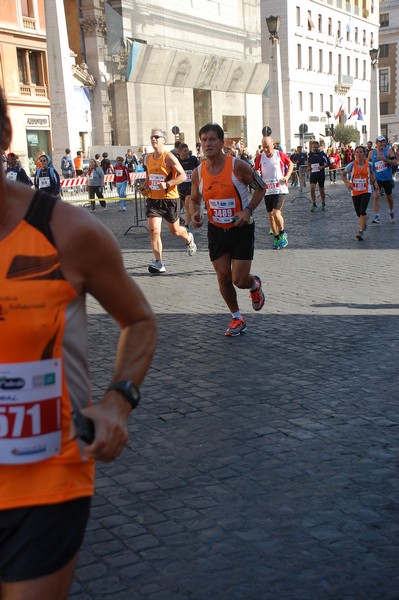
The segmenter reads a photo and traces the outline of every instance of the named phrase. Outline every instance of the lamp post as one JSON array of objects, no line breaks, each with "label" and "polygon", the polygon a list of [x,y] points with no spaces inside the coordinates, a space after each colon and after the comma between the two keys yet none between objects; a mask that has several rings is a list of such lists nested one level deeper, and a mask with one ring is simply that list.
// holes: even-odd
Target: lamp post
[{"label": "lamp post", "polygon": [[[272,68],[269,102],[273,102],[277,112],[272,115],[272,127],[275,140],[279,140],[281,146],[285,151],[285,138],[284,115],[281,68],[280,49],[278,32],[280,27],[280,16],[266,17],[266,21],[272,48]],[[277,119],[276,124],[274,121],[277,115]]]},{"label": "lamp post", "polygon": [[378,71],[377,64],[378,66],[379,48],[373,48],[369,51],[371,62],[371,77],[370,100],[370,134],[369,138],[374,141],[380,133],[381,128],[380,125],[380,113],[379,92]]}]

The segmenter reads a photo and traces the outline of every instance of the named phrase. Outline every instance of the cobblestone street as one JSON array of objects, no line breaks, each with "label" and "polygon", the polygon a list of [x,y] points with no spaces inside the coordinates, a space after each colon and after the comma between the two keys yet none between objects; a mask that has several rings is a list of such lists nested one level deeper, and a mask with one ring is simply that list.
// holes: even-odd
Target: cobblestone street
[{"label": "cobblestone street", "polygon": [[[248,331],[235,339],[223,336],[230,317],[219,293],[216,278],[208,256],[205,227],[196,234],[198,254],[190,259],[181,241],[173,239],[163,224],[165,275],[150,276],[146,267],[153,260],[146,228],[134,228],[125,236],[133,206],[125,214],[110,202],[107,211],[94,213],[114,232],[123,251],[126,268],[146,294],[158,318],[159,341],[155,359],[142,388],[142,403],[129,420],[129,445],[116,462],[98,466],[92,512],[70,596],[71,600],[397,600],[399,596],[399,411],[398,404],[399,224],[390,224],[385,199],[381,199],[381,224],[371,225],[372,211],[369,206],[369,224],[364,242],[355,240],[358,224],[349,193],[340,182],[332,187],[327,181],[327,211],[310,213],[310,202],[291,188],[284,210],[289,246],[273,252],[263,203],[256,212],[256,249],[252,272],[263,278],[266,304],[261,313],[253,313],[247,291],[239,291],[240,307],[247,320]],[[91,371],[94,397],[99,398],[111,379],[118,328],[91,297],[88,303]],[[398,185],[393,192],[397,209]]]}]

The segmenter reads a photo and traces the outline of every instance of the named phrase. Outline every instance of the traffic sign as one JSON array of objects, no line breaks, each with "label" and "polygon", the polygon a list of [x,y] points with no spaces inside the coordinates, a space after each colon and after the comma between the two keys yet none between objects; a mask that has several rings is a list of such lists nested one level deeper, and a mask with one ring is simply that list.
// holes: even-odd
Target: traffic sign
[{"label": "traffic sign", "polygon": [[172,126],[172,133],[175,135],[179,134],[180,130],[178,126],[174,126],[173,128]]},{"label": "traffic sign", "polygon": [[272,129],[268,126],[264,126],[262,130],[262,135],[265,137],[271,136],[272,132]]},{"label": "traffic sign", "polygon": [[294,137],[297,137],[303,139],[312,139],[315,137],[314,133],[298,133],[294,134]]},{"label": "traffic sign", "polygon": [[308,131],[308,125],[304,123],[299,126],[299,130],[300,134],[306,134]]}]

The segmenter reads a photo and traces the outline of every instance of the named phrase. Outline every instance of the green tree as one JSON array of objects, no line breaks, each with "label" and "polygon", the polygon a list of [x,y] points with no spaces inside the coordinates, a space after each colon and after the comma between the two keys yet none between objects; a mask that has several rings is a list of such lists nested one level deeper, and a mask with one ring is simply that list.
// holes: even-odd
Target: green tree
[{"label": "green tree", "polygon": [[360,133],[355,126],[351,125],[347,126],[348,125],[337,125],[334,129],[333,139],[337,142],[341,142],[341,145],[346,145],[354,141],[358,146],[360,139]]}]

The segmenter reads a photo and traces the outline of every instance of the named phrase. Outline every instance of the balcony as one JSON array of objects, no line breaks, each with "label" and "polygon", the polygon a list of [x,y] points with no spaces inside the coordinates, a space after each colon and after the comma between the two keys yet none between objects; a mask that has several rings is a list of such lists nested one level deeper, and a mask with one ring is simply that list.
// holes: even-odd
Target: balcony
[{"label": "balcony", "polygon": [[338,77],[338,82],[335,86],[335,91],[339,94],[345,94],[349,91],[353,84],[354,80],[352,76],[348,75],[342,75]]},{"label": "balcony", "polygon": [[20,84],[20,92],[21,96],[26,97],[33,97],[47,98],[47,88],[46,86],[42,86],[25,84]]},{"label": "balcony", "polygon": [[36,31],[36,19],[34,18],[27,17],[23,16],[22,18],[23,24],[23,28],[28,30],[35,31]]}]

